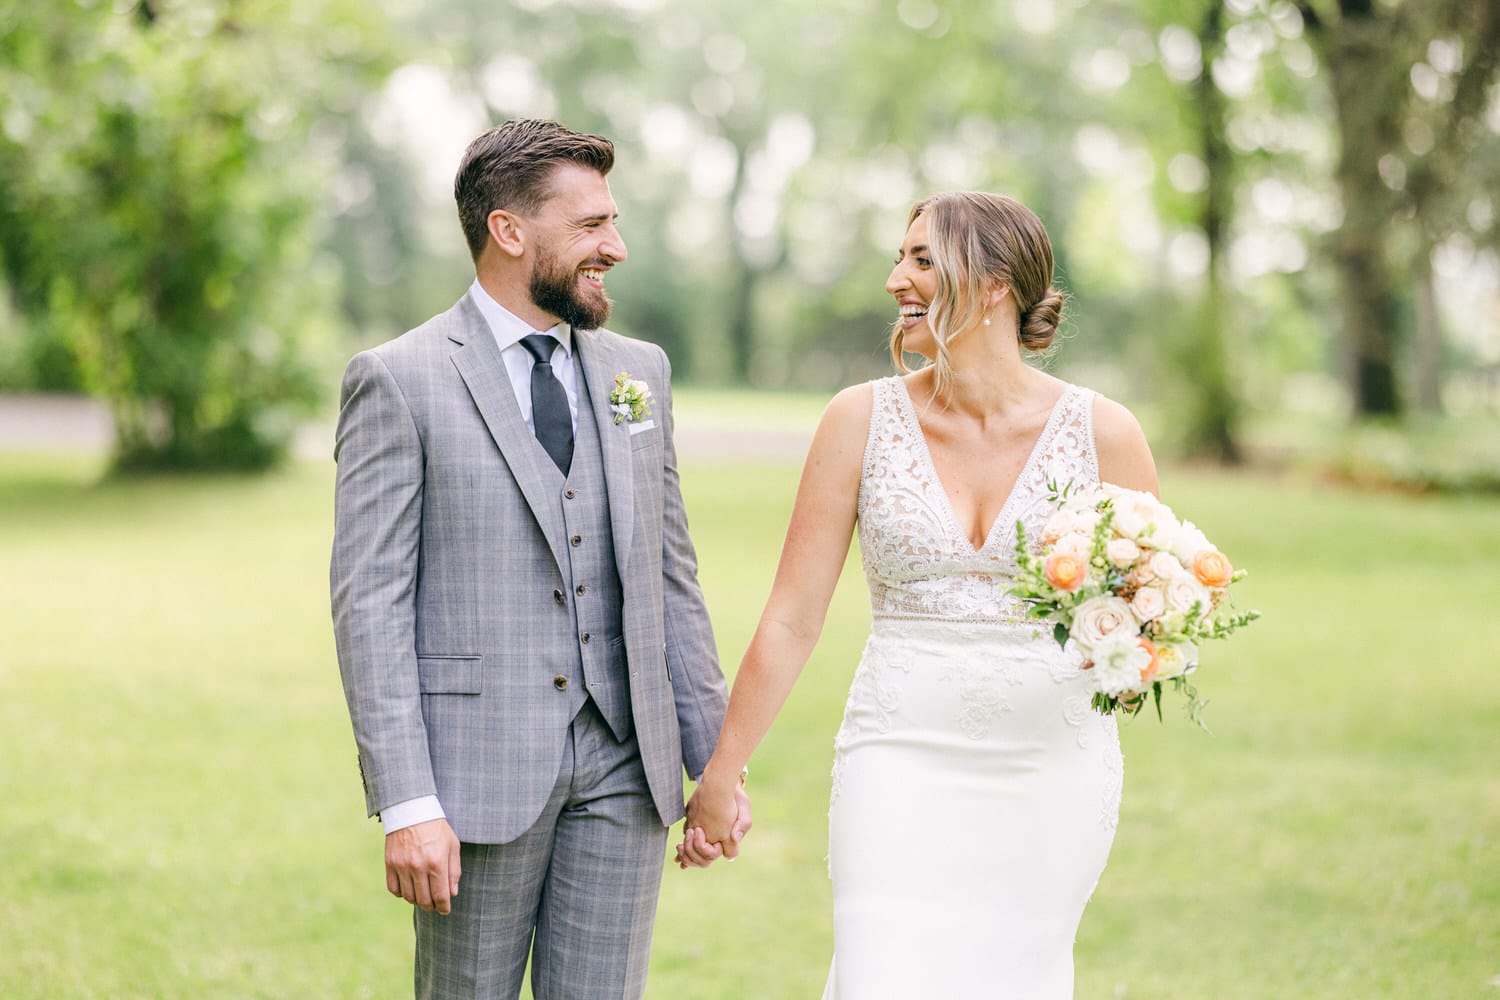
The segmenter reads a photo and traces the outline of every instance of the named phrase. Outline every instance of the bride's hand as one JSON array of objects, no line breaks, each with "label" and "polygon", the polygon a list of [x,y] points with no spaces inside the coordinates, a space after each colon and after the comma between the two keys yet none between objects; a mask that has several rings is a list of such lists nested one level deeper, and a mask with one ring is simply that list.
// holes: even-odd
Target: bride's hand
[{"label": "bride's hand", "polygon": [[700,783],[689,802],[684,827],[684,842],[677,847],[676,860],[680,867],[706,867],[721,857],[737,858],[739,843],[752,826],[750,802],[742,783],[738,782],[727,794],[710,782]]}]

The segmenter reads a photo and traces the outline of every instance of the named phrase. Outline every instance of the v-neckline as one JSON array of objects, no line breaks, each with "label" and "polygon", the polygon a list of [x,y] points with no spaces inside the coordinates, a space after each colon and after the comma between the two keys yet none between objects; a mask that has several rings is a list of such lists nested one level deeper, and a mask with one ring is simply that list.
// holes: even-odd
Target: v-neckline
[{"label": "v-neckline", "polygon": [[1001,508],[977,547],[959,523],[946,487],[937,471],[925,433],[921,426],[914,402],[904,379],[898,376],[894,379],[899,387],[905,413],[920,444],[920,451],[933,484],[941,495],[942,509],[956,538],[962,541],[972,556],[985,552],[993,540],[996,529],[1006,521],[1007,515],[1015,502],[1017,490],[1037,460],[1044,442],[1048,440],[1063,410],[1063,404],[1075,388],[1067,384],[1052,406],[1045,424],[1035,441],[1009,489]]}]

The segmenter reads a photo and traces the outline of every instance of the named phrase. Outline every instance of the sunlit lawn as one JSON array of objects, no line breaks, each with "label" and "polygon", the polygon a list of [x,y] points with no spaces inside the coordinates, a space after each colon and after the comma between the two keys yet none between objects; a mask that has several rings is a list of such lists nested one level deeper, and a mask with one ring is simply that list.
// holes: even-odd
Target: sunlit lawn
[{"label": "sunlit lawn", "polygon": [[[329,632],[326,590],[331,465],[308,464],[268,479],[219,478],[96,485],[92,460],[0,455],[0,998],[409,997],[410,914],[384,892],[377,827],[365,818]],[[1451,998],[1500,996],[1500,703],[1500,502],[1357,496],[1308,484],[1168,470],[1165,494],[1253,573],[1242,592],[1266,619],[1211,654],[1202,678],[1212,737],[1176,718],[1136,720],[1126,727],[1127,785],[1119,839],[1077,942],[1079,998]],[[677,999],[817,997],[832,947],[825,859],[829,747],[867,622],[857,564],[850,566],[818,654],[752,767],[757,826],[739,864],[665,876],[649,997]],[[706,589],[728,668],[744,645],[766,591],[797,475],[794,466],[693,463],[684,472]],[[989,831],[950,828],[934,816],[928,850],[983,853]]]}]

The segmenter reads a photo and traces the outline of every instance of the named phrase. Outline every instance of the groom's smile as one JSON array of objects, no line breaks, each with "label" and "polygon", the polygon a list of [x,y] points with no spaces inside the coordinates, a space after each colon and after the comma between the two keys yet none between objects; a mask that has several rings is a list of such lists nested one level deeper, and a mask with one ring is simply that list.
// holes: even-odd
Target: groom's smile
[{"label": "groom's smile", "polygon": [[618,212],[604,175],[572,164],[556,167],[551,178],[551,195],[534,219],[533,257],[530,288],[534,304],[559,320],[582,329],[595,329],[605,324],[612,304],[604,289],[604,274],[629,255],[616,227]]}]

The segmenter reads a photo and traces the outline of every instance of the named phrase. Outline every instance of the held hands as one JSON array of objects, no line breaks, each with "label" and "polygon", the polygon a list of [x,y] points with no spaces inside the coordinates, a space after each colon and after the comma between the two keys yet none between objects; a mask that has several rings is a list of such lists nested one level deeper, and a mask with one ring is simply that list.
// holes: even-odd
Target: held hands
[{"label": "held hands", "polygon": [[722,856],[733,862],[738,856],[740,842],[752,827],[751,805],[742,780],[737,781],[728,789],[713,785],[705,776],[705,781],[699,784],[687,806],[687,816],[684,822],[684,842],[677,847],[676,860],[681,868],[706,868]]},{"label": "held hands", "polygon": [[451,912],[451,899],[457,895],[461,873],[459,840],[445,819],[439,818],[392,832],[386,836],[385,862],[388,891],[427,911],[446,915]]}]

